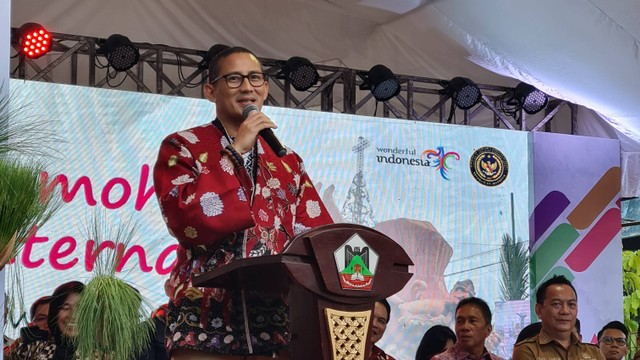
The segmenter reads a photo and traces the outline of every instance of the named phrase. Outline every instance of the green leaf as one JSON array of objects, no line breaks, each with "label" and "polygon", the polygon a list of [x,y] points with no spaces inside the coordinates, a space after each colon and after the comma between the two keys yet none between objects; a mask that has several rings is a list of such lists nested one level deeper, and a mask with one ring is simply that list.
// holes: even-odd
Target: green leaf
[{"label": "green leaf", "polygon": [[[623,308],[624,322],[631,333],[637,333],[639,326],[637,321],[640,307],[640,270],[638,265],[640,265],[640,251],[623,251],[622,256],[623,282]],[[637,349],[637,344],[632,341],[632,349]]]}]

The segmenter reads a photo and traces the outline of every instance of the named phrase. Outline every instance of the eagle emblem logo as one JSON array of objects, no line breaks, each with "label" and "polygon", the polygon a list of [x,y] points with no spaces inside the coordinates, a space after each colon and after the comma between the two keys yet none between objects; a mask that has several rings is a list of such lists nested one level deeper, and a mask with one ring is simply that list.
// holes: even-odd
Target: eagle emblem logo
[{"label": "eagle emblem logo", "polygon": [[353,236],[334,252],[334,257],[340,281],[341,288],[345,290],[372,291],[375,273],[379,258],[377,253],[356,233]]},{"label": "eagle emblem logo", "polygon": [[504,182],[507,178],[509,169],[508,162],[504,154],[497,149],[493,147],[486,146],[475,150],[469,161],[471,174],[478,182],[486,186],[497,186]]}]

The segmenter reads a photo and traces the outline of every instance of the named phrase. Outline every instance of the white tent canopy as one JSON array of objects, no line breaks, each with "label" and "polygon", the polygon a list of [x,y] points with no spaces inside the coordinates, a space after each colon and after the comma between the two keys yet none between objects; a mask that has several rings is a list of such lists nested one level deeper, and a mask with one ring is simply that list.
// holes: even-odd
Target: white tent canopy
[{"label": "white tent canopy", "polygon": [[446,79],[464,75],[477,82],[498,85],[515,85],[519,80],[527,82],[552,95],[584,106],[579,112],[578,134],[611,137],[621,139],[623,174],[623,196],[640,196],[640,74],[639,48],[640,28],[640,3],[633,0],[570,0],[560,1],[538,0],[325,0],[321,1],[301,0],[113,0],[107,1],[85,0],[21,0],[12,2],[12,26],[17,27],[26,22],[39,22],[55,32],[103,37],[116,33],[124,34],[136,42],[147,42],[187,48],[208,49],[214,42],[248,47],[260,56],[285,59],[294,55],[307,57],[313,62],[365,70],[378,63],[385,64],[396,73]]}]

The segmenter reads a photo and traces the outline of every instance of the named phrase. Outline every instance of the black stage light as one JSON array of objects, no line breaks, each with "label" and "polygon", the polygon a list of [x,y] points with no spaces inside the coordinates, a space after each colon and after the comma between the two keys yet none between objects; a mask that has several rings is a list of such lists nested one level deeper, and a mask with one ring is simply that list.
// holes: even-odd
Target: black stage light
[{"label": "black stage light", "polygon": [[294,56],[292,57],[282,64],[281,73],[289,79],[292,86],[299,91],[305,91],[316,85],[320,78],[319,74],[314,65],[306,58]]},{"label": "black stage light", "polygon": [[462,77],[455,77],[449,81],[445,89],[446,93],[450,96],[457,107],[463,110],[468,110],[480,102],[481,98],[481,93],[479,87],[470,79]]},{"label": "black stage light", "polygon": [[372,93],[375,99],[379,101],[386,101],[391,99],[399,94],[401,89],[400,83],[398,79],[388,67],[379,64],[372,67],[369,71],[364,81],[360,86],[360,90],[371,90]]},{"label": "black stage light", "polygon": [[514,98],[517,103],[519,108],[523,110],[528,114],[535,114],[541,111],[547,106],[548,102],[548,96],[543,92],[539,90],[533,86],[525,83],[521,81],[516,87]]},{"label": "black stage light", "polygon": [[101,51],[106,57],[110,66],[117,71],[124,71],[128,70],[137,64],[140,56],[139,51],[131,42],[128,37],[118,34],[110,35],[101,45]]}]

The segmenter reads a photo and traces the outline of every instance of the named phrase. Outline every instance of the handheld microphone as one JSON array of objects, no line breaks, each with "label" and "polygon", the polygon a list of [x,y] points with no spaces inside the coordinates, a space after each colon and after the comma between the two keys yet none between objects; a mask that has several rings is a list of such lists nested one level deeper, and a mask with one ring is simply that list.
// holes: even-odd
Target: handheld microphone
[{"label": "handheld microphone", "polygon": [[[264,139],[271,149],[275,152],[278,157],[282,157],[286,154],[286,150],[283,146],[279,141],[273,132],[270,128],[266,128],[259,131],[259,135]],[[259,112],[258,107],[252,104],[248,104],[243,108],[242,113],[243,119],[245,119],[254,111]]]}]

